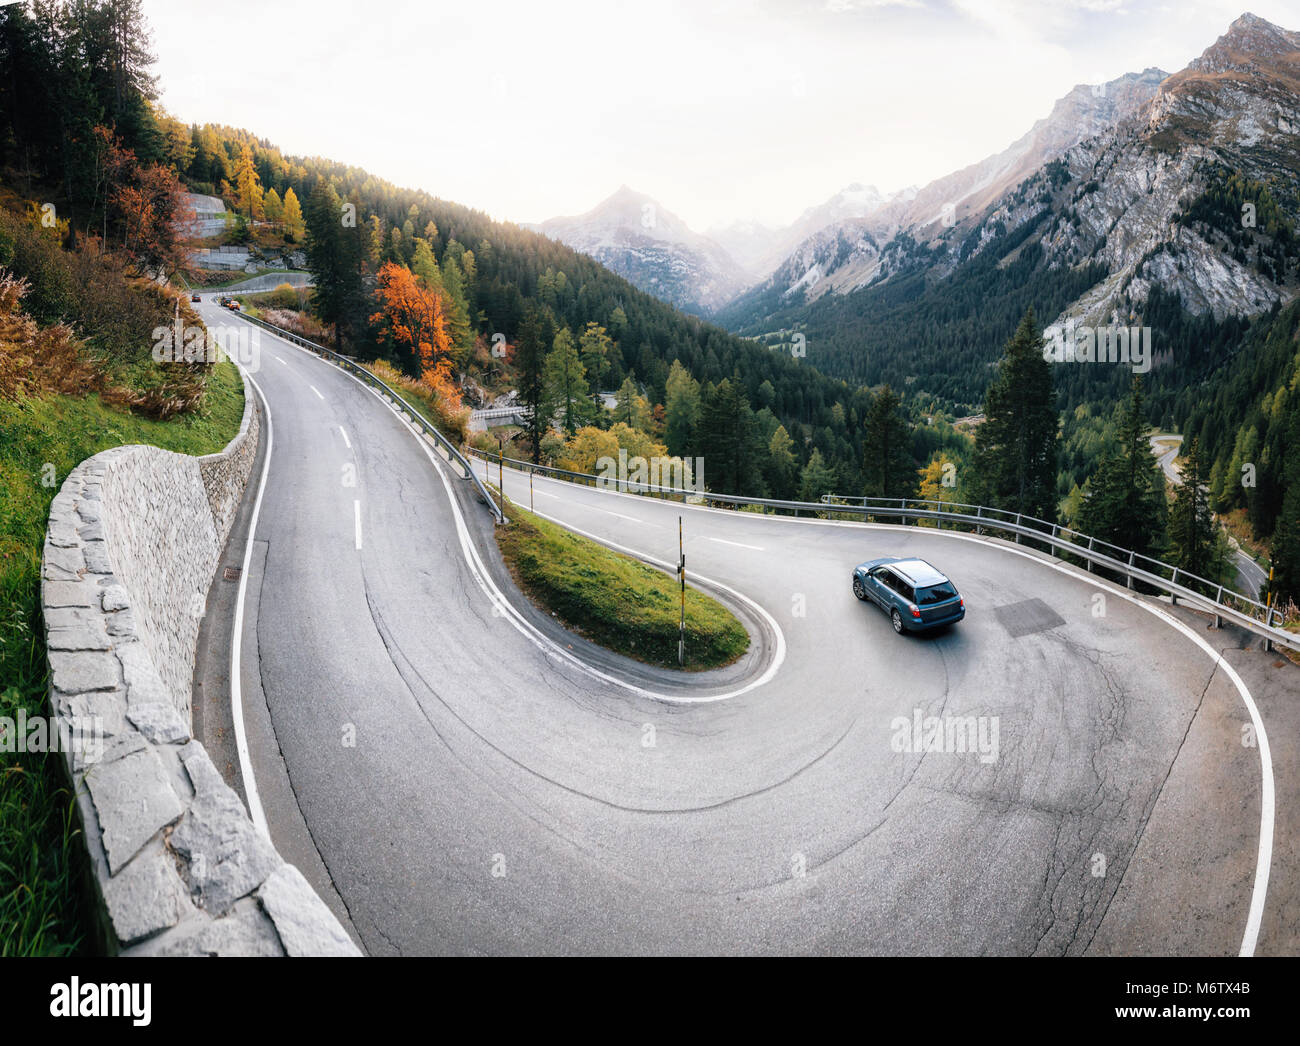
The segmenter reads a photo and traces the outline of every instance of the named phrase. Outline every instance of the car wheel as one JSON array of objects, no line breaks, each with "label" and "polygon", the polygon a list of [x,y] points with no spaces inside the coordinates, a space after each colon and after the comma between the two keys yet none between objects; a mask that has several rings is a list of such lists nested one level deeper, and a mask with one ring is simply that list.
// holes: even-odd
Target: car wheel
[{"label": "car wheel", "polygon": [[903,619],[897,609],[891,610],[891,620],[894,631],[901,635],[904,631]]},{"label": "car wheel", "polygon": [[856,576],[853,578],[853,593],[858,600],[866,600],[867,596],[861,578]]}]

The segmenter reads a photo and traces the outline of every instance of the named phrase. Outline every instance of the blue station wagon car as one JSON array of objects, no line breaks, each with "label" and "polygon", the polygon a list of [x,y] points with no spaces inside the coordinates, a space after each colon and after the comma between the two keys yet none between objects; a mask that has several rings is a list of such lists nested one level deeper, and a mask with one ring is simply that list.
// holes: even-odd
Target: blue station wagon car
[{"label": "blue station wagon car", "polygon": [[856,598],[874,602],[888,613],[895,632],[923,631],[952,624],[964,618],[964,601],[950,580],[925,560],[885,557],[864,562],[854,569],[852,587]]}]

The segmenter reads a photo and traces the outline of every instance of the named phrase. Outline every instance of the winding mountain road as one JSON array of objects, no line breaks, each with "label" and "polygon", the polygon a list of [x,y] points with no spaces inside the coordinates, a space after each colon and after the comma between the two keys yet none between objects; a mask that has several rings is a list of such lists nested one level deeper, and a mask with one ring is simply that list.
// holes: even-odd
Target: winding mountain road
[{"label": "winding mountain road", "polygon": [[[1252,692],[1218,650],[1241,645],[1229,633],[1008,544],[915,528],[852,525],[715,511],[535,479],[536,510],[604,541],[662,561],[676,560],[678,515],[684,517],[689,573],[736,607],[757,636],[756,652],[734,668],[685,680],[590,650],[521,599],[494,553],[490,518],[440,456],[372,391],[316,356],[261,331],[257,381],[273,422],[265,489],[253,528],[246,601],[240,610],[239,716],[248,738],[231,775],[288,859],[296,861],[371,954],[516,953],[1227,954],[1297,950],[1290,811],[1264,743],[1242,743],[1257,723]],[[884,615],[850,593],[851,566],[882,554],[924,555],[958,581],[969,611],[961,626],[933,637],[896,637]],[[997,753],[899,751],[900,721],[910,723],[920,716],[973,717],[997,733]],[[1237,649],[1229,658],[1252,680],[1271,670],[1259,652]],[[507,469],[504,490],[527,505],[528,479]],[[206,300],[200,309],[211,326],[241,323]],[[1293,704],[1268,688],[1264,718]],[[240,563],[245,535],[234,534],[224,562]],[[1292,774],[1295,744],[1285,741],[1278,757]]]}]

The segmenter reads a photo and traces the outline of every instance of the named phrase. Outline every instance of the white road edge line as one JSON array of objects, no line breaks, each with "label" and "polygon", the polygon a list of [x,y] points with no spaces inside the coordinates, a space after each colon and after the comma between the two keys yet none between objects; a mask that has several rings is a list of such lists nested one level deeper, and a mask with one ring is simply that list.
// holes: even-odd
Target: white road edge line
[{"label": "white road edge line", "polygon": [[257,525],[271,462],[273,435],[271,412],[269,401],[250,374],[240,367],[245,379],[256,391],[265,409],[266,446],[264,463],[250,520],[237,598],[231,645],[231,708],[237,752],[250,814],[255,826],[269,842],[270,838],[268,825],[252,769],[242,706],[241,669],[242,639],[245,599]]},{"label": "white road edge line", "polygon": [[272,354],[274,359],[278,362],[282,363],[282,365],[288,366],[286,361],[280,357]]},{"label": "white road edge line", "polygon": [[351,449],[352,446],[350,440],[346,431],[342,426],[338,426],[347,447]]},{"label": "white road edge line", "polygon": [[362,538],[361,519],[360,504],[359,500],[354,500],[355,541],[355,549],[359,551],[362,549]]}]

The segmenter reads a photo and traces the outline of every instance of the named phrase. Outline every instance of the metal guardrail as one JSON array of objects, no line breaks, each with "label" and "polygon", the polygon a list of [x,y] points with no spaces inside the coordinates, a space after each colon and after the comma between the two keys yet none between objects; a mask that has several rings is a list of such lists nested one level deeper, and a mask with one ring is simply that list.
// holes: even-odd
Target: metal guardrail
[{"label": "metal guardrail", "polygon": [[523,416],[527,414],[527,409],[521,406],[511,407],[489,408],[471,411],[471,418],[485,420],[508,417]]},{"label": "metal guardrail", "polygon": [[1269,650],[1273,642],[1300,651],[1300,636],[1273,624],[1282,617],[1274,608],[1183,569],[1053,523],[1022,514],[981,506],[917,499],[842,498],[828,494],[818,502],[802,502],[706,492],[603,477],[492,455],[470,448],[470,453],[486,462],[511,464],[512,468],[627,493],[657,495],[722,505],[755,506],[798,515],[823,513],[861,518],[864,522],[876,517],[935,521],[937,528],[972,531],[981,537],[985,531],[1000,531],[1013,536],[1015,543],[1041,544],[1050,555],[1082,560],[1090,572],[1108,571],[1123,579],[1130,590],[1141,584],[1214,614],[1217,627],[1226,619],[1263,637]]},{"label": "metal guardrail", "polygon": [[415,425],[445,450],[449,458],[460,465],[465,474],[460,478],[473,482],[481,498],[499,523],[506,521],[502,511],[461,451],[414,407],[372,372],[333,350],[304,338],[292,332],[239,312],[239,316],[246,321],[310,350],[362,380],[401,407]]}]

